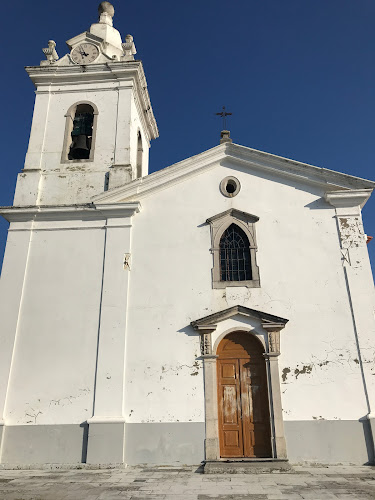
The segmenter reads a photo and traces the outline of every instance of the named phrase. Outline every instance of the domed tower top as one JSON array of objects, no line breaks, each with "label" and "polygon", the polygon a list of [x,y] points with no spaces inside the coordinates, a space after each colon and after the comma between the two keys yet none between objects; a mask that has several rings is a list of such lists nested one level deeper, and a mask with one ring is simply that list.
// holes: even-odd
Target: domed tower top
[{"label": "domed tower top", "polygon": [[106,25],[113,26],[113,19],[112,21],[115,11],[113,6],[110,2],[106,1],[104,1],[99,4],[98,8],[99,18],[99,23],[108,24]]}]

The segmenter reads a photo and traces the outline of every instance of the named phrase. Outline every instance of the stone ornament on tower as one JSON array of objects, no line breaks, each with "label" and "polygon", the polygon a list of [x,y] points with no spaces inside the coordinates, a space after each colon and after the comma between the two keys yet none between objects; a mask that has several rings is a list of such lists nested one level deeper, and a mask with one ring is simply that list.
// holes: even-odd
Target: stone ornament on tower
[{"label": "stone ornament on tower", "polygon": [[123,52],[124,50],[124,55],[122,59],[125,61],[129,61],[134,60],[134,55],[137,53],[135,45],[133,40],[133,36],[129,34],[125,37],[126,42],[122,44]]},{"label": "stone ornament on tower", "polygon": [[113,26],[113,17],[115,12],[114,9],[113,5],[109,2],[108,1],[104,1],[99,4],[98,8],[99,18],[99,23],[106,24],[110,26]]},{"label": "stone ornament on tower", "polygon": [[56,41],[50,40],[48,42],[48,46],[47,48],[43,48],[42,50],[45,55],[47,60],[45,61],[41,61],[41,65],[53,64],[54,63],[59,59],[58,55],[55,49],[56,45]]}]

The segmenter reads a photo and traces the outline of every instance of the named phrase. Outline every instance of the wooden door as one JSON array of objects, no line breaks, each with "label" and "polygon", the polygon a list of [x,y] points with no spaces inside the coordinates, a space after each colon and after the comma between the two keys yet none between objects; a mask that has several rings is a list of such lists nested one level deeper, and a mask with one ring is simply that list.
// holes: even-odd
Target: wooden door
[{"label": "wooden door", "polygon": [[241,391],[239,365],[239,359],[224,359],[218,361],[219,395],[219,421],[221,422],[220,429],[220,443],[221,455],[227,457],[238,457],[243,456],[243,436],[241,414]]},{"label": "wooden door", "polygon": [[219,346],[218,351],[217,371],[218,377],[218,400],[220,453],[221,457],[233,458],[250,457],[271,457],[271,443],[268,398],[267,383],[265,365],[262,348],[256,339],[246,332],[236,332],[225,337]]}]

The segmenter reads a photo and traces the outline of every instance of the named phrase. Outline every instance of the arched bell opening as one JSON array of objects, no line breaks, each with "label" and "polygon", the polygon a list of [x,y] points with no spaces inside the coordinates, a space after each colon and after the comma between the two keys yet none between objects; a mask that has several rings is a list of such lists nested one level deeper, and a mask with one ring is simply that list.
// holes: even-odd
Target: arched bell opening
[{"label": "arched bell opening", "polygon": [[267,458],[272,457],[270,416],[266,365],[264,355],[264,346],[252,333],[236,331],[225,336],[220,342],[217,349],[218,426],[219,434],[220,458]]},{"label": "arched bell opening", "polygon": [[90,102],[78,102],[70,107],[65,116],[66,120],[64,142],[61,160],[62,163],[73,162],[82,162],[93,161],[94,157],[95,141],[97,123],[98,111],[95,105]]},{"label": "arched bell opening", "polygon": [[76,109],[74,118],[73,119],[73,128],[71,134],[72,141],[70,147],[68,157],[69,160],[76,160],[89,159],[92,146],[93,127],[94,115],[94,109],[88,104],[79,104]]}]

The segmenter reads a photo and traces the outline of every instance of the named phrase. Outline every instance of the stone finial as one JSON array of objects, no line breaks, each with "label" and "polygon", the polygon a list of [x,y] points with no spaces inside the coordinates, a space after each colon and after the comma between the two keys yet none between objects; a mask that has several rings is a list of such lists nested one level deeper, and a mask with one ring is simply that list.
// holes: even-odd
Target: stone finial
[{"label": "stone finial", "polygon": [[232,143],[232,139],[230,137],[230,131],[226,130],[222,130],[221,133],[220,144],[227,143]]},{"label": "stone finial", "polygon": [[113,21],[112,19],[114,15],[114,9],[113,5],[109,2],[108,1],[104,1],[99,4],[98,8],[99,18],[99,23],[108,24],[106,25],[113,26]]},{"label": "stone finial", "polygon": [[50,40],[48,42],[48,46],[47,48],[43,48],[42,50],[46,57],[47,61],[42,61],[46,64],[52,64],[56,62],[59,58],[57,53],[55,49],[56,45],[56,41]]},{"label": "stone finial", "polygon": [[133,36],[129,34],[125,37],[126,42],[122,44],[122,48],[124,53],[123,60],[128,61],[134,60],[134,55],[137,53],[135,45],[133,40]]}]

